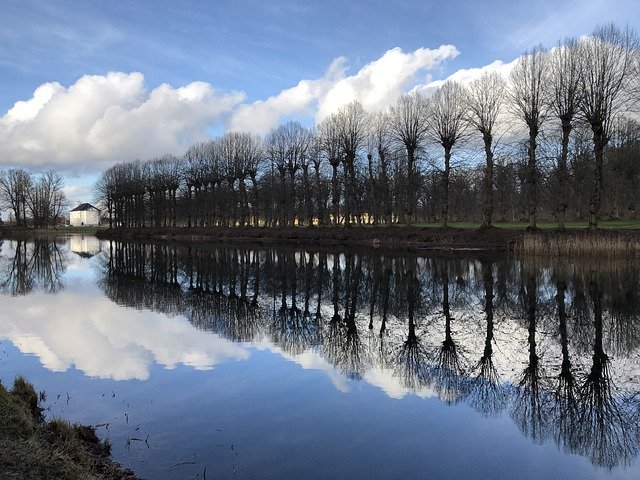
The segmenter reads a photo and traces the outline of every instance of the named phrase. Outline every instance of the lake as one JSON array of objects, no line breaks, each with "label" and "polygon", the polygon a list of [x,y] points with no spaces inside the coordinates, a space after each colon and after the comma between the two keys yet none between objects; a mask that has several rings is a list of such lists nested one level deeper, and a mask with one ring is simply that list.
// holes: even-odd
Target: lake
[{"label": "lake", "polygon": [[179,245],[109,242],[84,235],[2,241],[0,249],[0,378],[6,386],[20,373],[46,394],[46,415],[96,426],[99,437],[111,440],[114,459],[146,478],[212,478],[235,478],[634,479],[640,478],[640,267],[624,259],[596,262],[522,258],[476,252],[465,255],[297,248],[277,248],[206,244]]}]

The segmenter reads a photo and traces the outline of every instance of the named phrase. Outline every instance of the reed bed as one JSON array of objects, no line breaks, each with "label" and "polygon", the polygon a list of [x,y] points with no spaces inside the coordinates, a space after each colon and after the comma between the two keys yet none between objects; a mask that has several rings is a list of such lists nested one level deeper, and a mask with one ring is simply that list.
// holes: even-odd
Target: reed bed
[{"label": "reed bed", "polygon": [[612,257],[634,259],[640,258],[640,236],[621,233],[587,232],[570,234],[547,234],[539,233],[525,234],[515,242],[513,250],[516,254],[556,257],[571,257],[608,258]]}]

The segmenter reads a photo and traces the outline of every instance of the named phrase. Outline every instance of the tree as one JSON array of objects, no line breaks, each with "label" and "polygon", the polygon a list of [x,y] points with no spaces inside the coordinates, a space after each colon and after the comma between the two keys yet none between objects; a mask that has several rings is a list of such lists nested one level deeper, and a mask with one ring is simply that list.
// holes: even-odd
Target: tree
[{"label": "tree", "polygon": [[548,69],[548,55],[542,46],[537,46],[522,55],[511,72],[511,80],[510,97],[514,113],[524,122],[528,129],[527,154],[528,152],[526,189],[527,211],[529,219],[529,228],[536,228],[537,217],[538,195],[537,160],[536,156],[537,138],[548,109],[544,88]]},{"label": "tree", "polygon": [[550,53],[549,64],[549,80],[548,84],[550,105],[554,114],[560,122],[561,132],[561,151],[557,164],[558,184],[557,199],[558,229],[565,230],[566,210],[568,206],[568,168],[567,163],[570,137],[580,97],[580,59],[577,41],[572,37],[560,42]]},{"label": "tree", "polygon": [[442,146],[444,150],[444,168],[442,176],[442,226],[447,228],[449,213],[449,189],[451,150],[457,144],[464,134],[466,127],[464,120],[466,109],[466,96],[463,87],[458,83],[451,81],[447,81],[440,87],[436,91],[432,97],[429,107],[429,119],[427,123],[428,133],[431,138]]},{"label": "tree", "polygon": [[326,118],[319,124],[318,133],[321,139],[321,143],[324,154],[332,169],[331,187],[332,191],[332,224],[337,226],[340,222],[340,188],[338,176],[338,168],[340,164],[342,155],[342,146],[340,141],[339,128],[339,121],[336,114],[332,114]]},{"label": "tree", "polygon": [[62,175],[52,170],[49,170],[37,176],[35,180],[27,191],[27,204],[30,211],[34,227],[46,228],[56,224],[60,219],[62,210],[67,204],[66,198],[62,189],[64,185],[64,181]]},{"label": "tree", "polygon": [[479,79],[475,80],[469,85],[468,102],[468,121],[482,136],[484,145],[486,164],[483,186],[484,199],[483,204],[483,226],[491,226],[493,218],[494,204],[494,182],[493,178],[494,162],[493,144],[494,140],[494,130],[502,104],[506,83],[500,75],[494,72],[490,73],[486,72]]},{"label": "tree", "polygon": [[31,173],[23,169],[11,169],[0,174],[0,200],[4,208],[12,209],[15,217],[17,226],[26,226],[26,221],[27,199],[33,182]]},{"label": "tree", "polygon": [[[356,191],[357,185],[355,163],[367,137],[369,124],[369,117],[359,102],[353,102],[338,110],[337,117],[338,138],[343,155],[343,159],[345,178],[345,225],[349,227],[352,221],[352,216],[356,213],[362,213],[359,205],[356,205]],[[358,215],[359,220],[362,215]]]},{"label": "tree", "polygon": [[593,135],[593,147],[595,159],[594,176],[595,183],[591,198],[589,212],[589,228],[597,228],[602,201],[603,183],[603,166],[604,150],[611,138],[613,121],[624,109],[628,99],[626,94],[632,77],[632,73],[638,52],[638,38],[636,32],[629,27],[621,29],[612,24],[597,27],[591,36],[581,41],[579,45],[580,53],[580,84],[581,92],[579,107],[582,115],[591,128]]},{"label": "tree", "polygon": [[427,135],[427,126],[428,104],[426,100],[421,94],[415,92],[402,95],[391,110],[391,126],[394,137],[405,147],[407,156],[406,175],[407,196],[404,213],[408,216],[407,221],[411,221],[417,210],[416,185],[416,152],[422,145]]}]

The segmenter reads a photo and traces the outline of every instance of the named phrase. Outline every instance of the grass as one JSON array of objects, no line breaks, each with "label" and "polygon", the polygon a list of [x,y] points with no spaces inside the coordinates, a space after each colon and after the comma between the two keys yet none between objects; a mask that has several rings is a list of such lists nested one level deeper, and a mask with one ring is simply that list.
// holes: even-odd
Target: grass
[{"label": "grass", "polygon": [[68,234],[76,234],[95,235],[98,230],[104,229],[107,227],[83,226],[79,227],[67,226],[59,226],[61,227],[42,228],[20,227],[0,227],[0,234],[17,235],[30,235],[43,234],[48,235],[55,234],[53,235]]},{"label": "grass", "polygon": [[37,394],[34,387],[22,377],[17,377],[10,391],[0,383],[0,477],[4,480],[29,479],[135,479],[133,473],[122,468],[109,458],[110,447],[108,443],[99,440],[93,428],[79,425],[73,425],[60,419],[45,421],[39,402],[45,398],[44,393]]},{"label": "grass", "polygon": [[514,245],[514,253],[539,256],[605,258],[610,259],[615,257],[629,259],[640,258],[640,239],[636,236],[616,234],[614,229],[596,235],[582,234],[567,236],[556,235],[526,234]]}]

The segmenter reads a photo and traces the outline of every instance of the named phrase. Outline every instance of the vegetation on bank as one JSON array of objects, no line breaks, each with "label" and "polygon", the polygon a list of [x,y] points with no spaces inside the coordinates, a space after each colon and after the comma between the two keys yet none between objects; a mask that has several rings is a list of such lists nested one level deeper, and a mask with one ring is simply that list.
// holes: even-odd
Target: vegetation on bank
[{"label": "vegetation on bank", "polygon": [[45,395],[36,393],[34,387],[22,377],[16,377],[13,387],[9,390],[0,383],[0,450],[0,476],[3,480],[18,479],[79,479],[135,479],[133,472],[125,469],[110,459],[110,444],[100,440],[92,427],[71,424],[59,419],[45,421],[40,404]]},{"label": "vegetation on bank", "polygon": [[95,234],[102,239],[144,241],[153,240],[188,242],[216,242],[290,245],[335,246],[352,246],[391,249],[438,250],[467,250],[510,251],[519,254],[533,255],[610,257],[615,256],[640,257],[640,226],[636,221],[623,230],[617,223],[612,222],[607,228],[595,230],[581,229],[579,225],[564,231],[555,230],[551,226],[537,230],[523,229],[517,224],[507,224],[502,227],[474,228],[474,224],[463,224],[460,228],[428,226],[350,227],[293,227],[271,228],[239,227],[177,227],[104,229]]},{"label": "vegetation on bank", "polygon": [[10,237],[15,236],[51,235],[70,234],[76,234],[95,235],[101,227],[89,226],[64,226],[45,228],[17,227],[12,227],[6,226],[4,227],[0,227],[0,236]]}]

